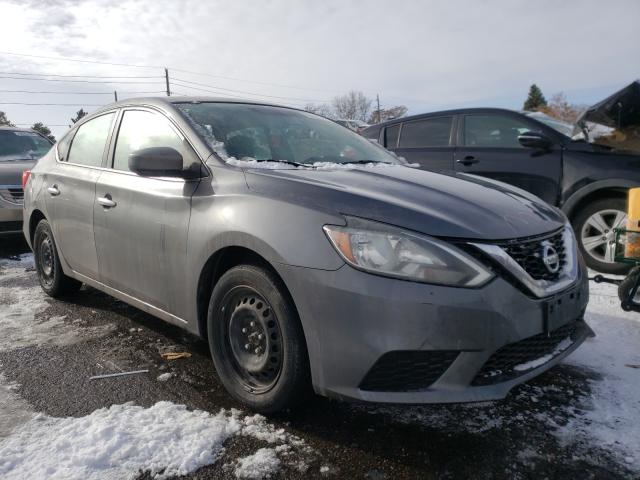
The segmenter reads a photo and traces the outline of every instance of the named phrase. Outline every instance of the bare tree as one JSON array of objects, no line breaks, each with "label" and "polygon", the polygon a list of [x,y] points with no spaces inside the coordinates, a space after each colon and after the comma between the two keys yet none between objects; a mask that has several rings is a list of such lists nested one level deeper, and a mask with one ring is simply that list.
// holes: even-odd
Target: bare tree
[{"label": "bare tree", "polygon": [[580,105],[572,104],[567,100],[566,96],[562,91],[553,95],[551,99],[547,104],[538,108],[538,110],[554,118],[570,123],[575,123],[581,114],[586,108],[586,107]]},{"label": "bare tree", "polygon": [[372,100],[365,96],[363,92],[359,91],[350,91],[347,94],[335,97],[332,102],[332,105],[336,115],[340,118],[366,121],[371,110]]},{"label": "bare tree", "polygon": [[330,105],[326,104],[316,104],[310,103],[304,106],[304,110],[313,113],[320,115],[327,118],[331,119],[335,117],[335,115]]}]

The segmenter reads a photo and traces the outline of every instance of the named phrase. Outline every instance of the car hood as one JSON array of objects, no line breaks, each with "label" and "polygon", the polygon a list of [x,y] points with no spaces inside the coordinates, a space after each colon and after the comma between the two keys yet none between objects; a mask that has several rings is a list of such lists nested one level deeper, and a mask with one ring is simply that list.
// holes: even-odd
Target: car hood
[{"label": "car hood", "polygon": [[562,213],[531,194],[496,181],[469,175],[434,173],[402,166],[380,167],[370,168],[313,170],[309,169],[278,169],[272,170],[248,169],[245,173],[249,188],[255,192],[312,208],[379,221],[430,235],[442,237],[489,240],[499,240],[532,236],[550,232],[563,226],[566,221]]},{"label": "car hood", "polygon": [[32,160],[13,160],[9,161],[0,161],[0,185],[21,185],[23,171],[31,169],[35,165],[36,161]]}]

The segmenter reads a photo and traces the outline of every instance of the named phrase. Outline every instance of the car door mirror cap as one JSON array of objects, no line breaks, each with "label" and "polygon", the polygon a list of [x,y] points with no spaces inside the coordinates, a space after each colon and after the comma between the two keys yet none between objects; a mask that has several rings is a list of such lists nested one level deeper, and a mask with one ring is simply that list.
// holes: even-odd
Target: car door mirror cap
[{"label": "car door mirror cap", "polygon": [[133,151],[129,154],[128,163],[130,171],[142,176],[167,177],[178,177],[183,178],[189,174],[184,168],[183,157],[178,151],[171,147],[151,147]]},{"label": "car door mirror cap", "polygon": [[518,141],[523,147],[536,149],[537,150],[547,150],[551,148],[552,144],[551,140],[543,134],[535,132],[526,132],[518,136]]}]

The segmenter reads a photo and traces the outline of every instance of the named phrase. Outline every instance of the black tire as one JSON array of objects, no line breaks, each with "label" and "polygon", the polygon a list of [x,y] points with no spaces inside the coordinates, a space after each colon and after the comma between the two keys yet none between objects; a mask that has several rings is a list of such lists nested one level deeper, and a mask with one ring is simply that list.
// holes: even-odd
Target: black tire
[{"label": "black tire", "polygon": [[[597,200],[590,203],[582,208],[574,215],[572,223],[577,239],[578,246],[583,257],[588,267],[601,273],[623,275],[629,271],[630,267],[628,264],[604,261],[604,245],[593,250],[589,251],[583,244],[583,237],[598,236],[598,231],[593,229],[587,223],[592,216],[601,212],[606,212],[619,211],[625,213],[627,208],[627,203],[625,199],[618,197],[612,197]],[[615,241],[614,236],[610,229],[606,234],[608,242]],[[613,214],[605,215],[606,219],[613,227]],[[626,224],[619,225],[619,227],[626,228]]]},{"label": "black tire", "polygon": [[310,390],[310,376],[307,349],[299,318],[285,287],[276,275],[263,267],[252,265],[240,265],[224,273],[213,289],[208,310],[208,338],[211,352],[216,370],[227,391],[237,400],[250,409],[262,413],[272,413],[295,406],[305,398]]},{"label": "black tire", "polygon": [[39,281],[42,288],[49,296],[56,298],[72,294],[78,291],[82,285],[82,283],[64,274],[60,262],[59,256],[55,242],[49,223],[45,220],[41,220],[38,224],[35,231],[33,245],[34,257],[35,265]]}]

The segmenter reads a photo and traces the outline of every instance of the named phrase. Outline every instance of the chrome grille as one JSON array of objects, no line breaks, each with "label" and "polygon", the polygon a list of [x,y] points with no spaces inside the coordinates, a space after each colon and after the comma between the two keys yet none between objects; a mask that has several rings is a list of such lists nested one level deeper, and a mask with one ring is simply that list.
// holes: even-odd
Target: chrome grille
[{"label": "chrome grille", "polygon": [[23,205],[24,195],[23,189],[19,186],[4,186],[0,188],[0,197],[7,202],[12,203],[18,205]]},{"label": "chrome grille", "polygon": [[[562,230],[550,236],[529,240],[505,243],[500,245],[533,279],[538,280],[554,281],[558,279],[566,264],[567,260],[567,254]],[[543,250],[547,245],[552,247],[557,252],[559,260],[559,267],[556,272],[550,271],[543,262],[542,254]]]}]

